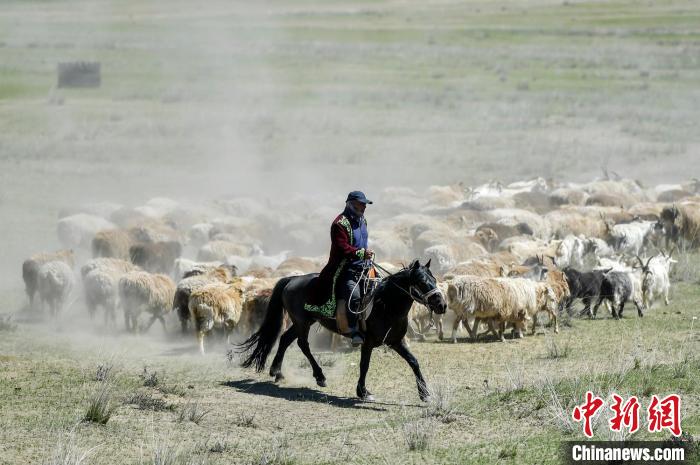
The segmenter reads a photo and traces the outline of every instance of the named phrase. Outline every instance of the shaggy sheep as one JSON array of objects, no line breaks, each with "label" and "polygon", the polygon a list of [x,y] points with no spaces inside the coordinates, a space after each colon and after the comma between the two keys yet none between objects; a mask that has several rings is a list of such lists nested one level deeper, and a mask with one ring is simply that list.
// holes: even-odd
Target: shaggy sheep
[{"label": "shaggy sheep", "polygon": [[571,234],[577,236],[582,235],[588,237],[602,237],[605,232],[605,225],[599,215],[592,217],[573,207],[567,207],[552,211],[543,216],[548,223],[553,236],[561,238]]},{"label": "shaggy sheep", "polygon": [[189,300],[190,296],[193,291],[213,282],[226,282],[232,279],[236,274],[236,269],[226,266],[222,266],[206,270],[194,270],[184,276],[177,284],[176,290],[172,302],[172,307],[181,322],[182,332],[186,332],[190,316],[189,307]]},{"label": "shaggy sheep", "polygon": [[40,265],[38,272],[38,294],[42,303],[48,305],[51,316],[54,317],[61,311],[71,293],[75,283],[75,279],[71,267],[63,261],[51,261]]},{"label": "shaggy sheep", "polygon": [[281,262],[273,274],[273,277],[281,277],[306,274],[319,271],[323,265],[322,263],[315,259],[303,257],[291,257]]},{"label": "shaggy sheep", "polygon": [[28,259],[23,262],[22,269],[22,274],[25,285],[25,292],[29,298],[30,306],[33,306],[34,295],[38,289],[39,269],[43,264],[53,261],[62,261],[66,263],[72,268],[74,265],[74,254],[72,250],[60,250],[53,253],[42,253],[33,255]]},{"label": "shaggy sheep", "polygon": [[549,197],[550,206],[556,207],[564,205],[585,205],[588,198],[588,194],[581,190],[565,187],[558,188],[550,192]]},{"label": "shaggy sheep", "polygon": [[[414,338],[423,341],[427,332],[431,328],[436,328],[439,340],[443,340],[444,335],[443,330],[443,315],[439,315],[432,312],[425,306],[414,302],[409,312],[409,323],[410,329],[414,334]],[[444,282],[438,282],[438,287],[443,294],[443,296],[447,296],[448,283]]]},{"label": "shaggy sheep", "polygon": [[692,202],[687,202],[682,204],[664,208],[661,213],[660,221],[663,223],[666,236],[666,245],[669,249],[672,244],[694,248],[700,247],[700,204]]},{"label": "shaggy sheep", "polygon": [[82,213],[69,216],[60,219],[57,224],[57,235],[60,242],[67,248],[76,248],[89,245],[93,237],[100,231],[110,229],[114,229],[115,225],[101,217]]},{"label": "shaggy sheep", "polygon": [[557,304],[558,312],[561,312],[571,296],[571,292],[565,275],[563,271],[556,269],[549,269],[546,275],[546,282],[552,290]]},{"label": "shaggy sheep", "polygon": [[[555,297],[551,288],[545,283],[534,282],[526,279],[465,277],[455,278],[448,286],[448,306],[459,315],[470,315],[477,319],[496,319],[499,324],[499,336],[502,341],[506,323],[513,323],[518,337],[522,337],[522,330],[526,321],[533,318],[541,311],[546,311],[555,323],[555,332],[558,332]],[[468,325],[466,326],[472,338],[476,335]]]},{"label": "shaggy sheep", "polygon": [[188,305],[191,317],[194,322],[199,348],[202,355],[204,354],[204,336],[210,332],[214,327],[223,328],[226,335],[227,344],[230,340],[230,334],[241,318],[243,299],[243,286],[239,278],[232,282],[222,283],[210,283],[192,292]]},{"label": "shaggy sheep", "polygon": [[226,258],[226,263],[230,265],[234,265],[242,274],[246,273],[250,270],[275,269],[289,257],[291,251],[283,251],[274,255],[266,255],[262,254],[262,250],[257,250],[254,255],[247,257],[232,255]]},{"label": "shaggy sheep", "polygon": [[458,182],[458,184],[446,186],[429,186],[425,194],[431,206],[450,207],[455,207],[460,205],[465,199],[465,191],[462,184]]},{"label": "shaggy sheep", "polygon": [[426,248],[421,256],[426,260],[431,260],[431,262],[439,265],[435,268],[437,273],[442,273],[453,267],[458,263],[466,260],[488,254],[487,250],[478,242],[474,239],[466,239],[468,240],[456,241],[446,244],[436,245]]},{"label": "shaggy sheep", "polygon": [[244,291],[244,298],[241,319],[239,325],[242,334],[249,335],[258,330],[264,319],[267,310],[267,306],[272,292],[272,287],[267,288],[253,290],[246,288]]},{"label": "shaggy sheep", "polygon": [[150,242],[152,235],[146,228],[138,227],[133,227],[128,229],[116,229],[99,231],[92,240],[91,245],[93,258],[104,257],[111,257],[126,260],[130,259],[129,251],[131,246],[140,242]]},{"label": "shaggy sheep", "polygon": [[[497,223],[515,226],[522,223],[526,224],[529,229],[535,237],[545,240],[550,239],[550,229],[548,224],[543,217],[536,213],[527,210],[513,208],[509,209],[495,209],[489,213],[495,218]],[[500,231],[496,230],[497,234]],[[501,235],[498,236],[503,239]]]},{"label": "shaggy sheep", "polygon": [[223,263],[218,261],[206,262],[200,262],[180,257],[174,261],[173,276],[177,279],[182,279],[186,275],[194,271],[195,272],[203,273],[212,269],[223,265]]},{"label": "shaggy sheep", "polygon": [[154,274],[144,271],[132,271],[123,275],[119,281],[119,295],[120,303],[124,311],[125,325],[127,331],[136,331],[139,314],[144,310],[151,314],[151,319],[142,331],[147,331],[156,319],[160,320],[165,330],[165,321],[163,317],[171,310],[176,287],[171,278],[162,274]]},{"label": "shaggy sheep", "polygon": [[227,257],[234,255],[237,256],[250,256],[254,249],[250,245],[246,245],[237,242],[219,241],[214,240],[209,242],[200,248],[197,254],[197,261],[225,261]]},{"label": "shaggy sheep", "polygon": [[561,241],[555,240],[547,242],[528,236],[515,236],[503,241],[499,246],[500,250],[509,252],[518,258],[517,262],[521,262],[531,257],[541,256],[554,257],[560,242]]},{"label": "shaggy sheep", "polygon": [[89,315],[92,320],[99,305],[105,309],[105,325],[110,322],[114,325],[116,316],[115,314],[118,301],[119,289],[119,281],[123,275],[129,272],[139,270],[137,266],[127,261],[114,258],[102,258],[93,260],[81,268],[81,272],[85,293],[85,297]]},{"label": "shaggy sheep", "polygon": [[182,254],[182,245],[176,241],[168,241],[166,242],[145,243],[133,245],[129,249],[129,255],[132,262],[146,270],[152,272],[157,272],[169,274],[172,271],[175,260]]}]

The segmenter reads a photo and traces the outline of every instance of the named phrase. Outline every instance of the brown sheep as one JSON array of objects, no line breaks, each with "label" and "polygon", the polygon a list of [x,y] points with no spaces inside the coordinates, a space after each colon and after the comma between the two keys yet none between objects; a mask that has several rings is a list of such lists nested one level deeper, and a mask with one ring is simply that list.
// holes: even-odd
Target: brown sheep
[{"label": "brown sheep", "polygon": [[700,246],[700,203],[692,202],[685,202],[685,203],[664,208],[660,216],[660,220],[663,224],[666,235],[667,243],[669,249],[672,242],[677,245],[682,245],[693,248]]},{"label": "brown sheep", "polygon": [[247,336],[258,330],[265,316],[269,300],[272,293],[272,288],[258,290],[253,293],[247,293],[243,303],[242,314],[240,324],[241,333]]},{"label": "brown sheep", "polygon": [[151,242],[152,234],[144,228],[140,227],[133,227],[128,229],[116,229],[104,230],[97,232],[91,243],[92,253],[93,258],[104,257],[111,257],[126,260],[130,260],[130,247],[141,242]]},{"label": "brown sheep", "polygon": [[165,242],[144,243],[131,246],[129,250],[130,260],[135,264],[150,272],[170,273],[172,271],[175,261],[182,254],[182,245],[176,241],[167,241]]},{"label": "brown sheep", "polygon": [[198,343],[201,354],[205,354],[204,345],[204,336],[210,332],[214,327],[223,328],[226,335],[227,343],[230,342],[230,334],[236,326],[241,318],[243,302],[243,284],[239,277],[230,283],[211,283],[192,292],[189,302],[189,308],[192,320],[194,321]]},{"label": "brown sheep", "polygon": [[164,317],[172,308],[172,304],[176,288],[175,284],[170,277],[162,274],[154,274],[144,271],[133,271],[125,274],[119,281],[119,292],[120,302],[124,312],[126,331],[136,331],[138,317],[144,309],[152,315],[148,324],[143,328],[144,332],[148,330],[156,319],[160,320],[165,330],[166,326]]},{"label": "brown sheep", "polygon": [[532,235],[533,232],[529,225],[525,223],[521,223],[514,225],[510,225],[492,222],[481,224],[476,230],[477,233],[490,230],[494,232],[498,240],[502,241],[511,237],[522,235]]},{"label": "brown sheep", "polygon": [[228,266],[221,266],[211,269],[194,271],[186,275],[178,282],[172,303],[172,308],[176,312],[181,324],[183,334],[187,331],[188,323],[190,318],[189,303],[190,296],[193,291],[213,282],[226,282],[231,280],[236,274],[235,269]]}]

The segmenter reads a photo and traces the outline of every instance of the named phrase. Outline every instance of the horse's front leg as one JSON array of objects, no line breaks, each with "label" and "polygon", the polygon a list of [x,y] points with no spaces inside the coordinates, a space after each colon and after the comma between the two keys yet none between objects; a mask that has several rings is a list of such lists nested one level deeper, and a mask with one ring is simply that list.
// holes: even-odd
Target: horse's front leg
[{"label": "horse's front leg", "polygon": [[415,376],[420,399],[425,402],[429,394],[426,383],[423,377],[417,360],[413,354],[409,350],[402,341],[401,342],[391,345],[392,349],[396,351],[409,365],[413,371]]},{"label": "horse's front leg", "polygon": [[308,340],[309,326],[307,325],[298,332],[298,338],[297,343],[311,365],[313,371],[313,375],[316,380],[318,386],[322,387],[326,387],[326,379],[321,368],[313,356],[310,349]]},{"label": "horse's front leg", "polygon": [[374,348],[367,343],[363,344],[361,349],[360,372],[360,376],[358,380],[356,391],[358,398],[367,401],[373,401],[374,399],[371,393],[365,387],[366,374],[367,374],[373,349]]}]

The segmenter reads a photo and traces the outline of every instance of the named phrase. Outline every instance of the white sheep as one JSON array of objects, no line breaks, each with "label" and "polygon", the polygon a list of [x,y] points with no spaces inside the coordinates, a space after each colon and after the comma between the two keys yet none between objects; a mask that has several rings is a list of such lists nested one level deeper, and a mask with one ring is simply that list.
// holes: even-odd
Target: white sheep
[{"label": "white sheep", "polygon": [[66,247],[71,248],[75,248],[89,245],[95,235],[102,230],[114,229],[116,226],[108,220],[98,216],[81,213],[69,216],[60,219],[57,224],[57,236],[61,243]]},{"label": "white sheep", "polygon": [[48,305],[51,316],[55,317],[62,309],[66,303],[75,285],[75,280],[73,272],[69,265],[62,261],[51,261],[40,266],[38,273],[38,294],[42,303]]},{"label": "white sheep", "polygon": [[94,318],[94,314],[99,306],[103,307],[105,311],[105,326],[110,322],[114,325],[116,307],[118,303],[119,288],[119,281],[123,275],[129,272],[138,270],[140,268],[127,261],[113,258],[102,258],[98,259],[93,259],[81,268],[85,293],[86,304],[90,318]]}]

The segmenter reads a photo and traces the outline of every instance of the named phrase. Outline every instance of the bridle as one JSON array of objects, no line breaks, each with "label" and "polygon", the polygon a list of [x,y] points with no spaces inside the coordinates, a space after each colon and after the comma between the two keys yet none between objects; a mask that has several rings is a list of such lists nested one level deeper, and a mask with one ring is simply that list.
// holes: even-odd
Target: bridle
[{"label": "bridle", "polygon": [[425,306],[431,312],[433,312],[428,303],[429,298],[436,294],[442,294],[441,290],[437,286],[429,291],[424,293],[420,291],[418,287],[414,285],[409,286],[408,290],[399,285],[389,278],[390,278],[396,275],[387,270],[376,263],[372,263],[375,267],[387,275],[383,278],[408,295],[414,301]]}]

